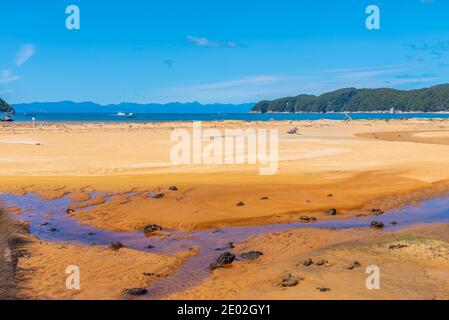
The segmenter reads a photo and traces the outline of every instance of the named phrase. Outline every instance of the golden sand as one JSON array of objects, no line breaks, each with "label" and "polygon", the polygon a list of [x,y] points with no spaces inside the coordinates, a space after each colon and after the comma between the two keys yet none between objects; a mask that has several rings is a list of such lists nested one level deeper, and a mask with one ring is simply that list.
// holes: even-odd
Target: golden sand
[{"label": "golden sand", "polygon": [[[125,248],[115,251],[110,248],[93,246],[88,247],[71,244],[41,242],[33,238],[30,243],[25,246],[27,253],[24,257],[20,258],[18,266],[20,283],[19,297],[23,299],[118,299],[125,298],[124,289],[148,287],[154,281],[163,277],[167,277],[183,264],[190,257],[195,254],[197,250],[189,250],[170,255],[151,254]],[[67,288],[66,283],[68,277],[67,266],[78,266],[80,273],[80,290],[74,290]]]},{"label": "golden sand", "polygon": [[[37,192],[46,198],[58,197],[71,192],[85,192],[99,191],[116,193],[140,192],[140,195],[98,206],[90,211],[81,211],[73,216],[97,227],[114,230],[138,230],[150,223],[183,230],[212,228],[230,225],[248,225],[277,223],[293,221],[302,213],[314,213],[321,219],[327,219],[326,210],[334,207],[343,215],[354,210],[369,210],[374,203],[387,209],[398,204],[397,198],[403,194],[408,202],[410,192],[427,196],[446,191],[449,178],[449,148],[445,135],[449,130],[449,120],[404,120],[399,121],[359,121],[348,124],[333,121],[248,123],[244,122],[219,122],[203,123],[204,128],[276,128],[280,131],[279,152],[279,172],[273,176],[259,176],[258,166],[248,165],[171,166],[169,155],[173,143],[168,139],[173,128],[190,128],[190,124],[169,123],[151,124],[57,124],[33,128],[27,125],[0,128],[1,140],[0,174],[2,178],[0,191],[13,193]],[[147,192],[166,193],[166,199],[157,200],[144,197]],[[38,141],[39,145],[11,143],[7,141]],[[285,134],[292,127],[300,128],[300,135]],[[180,191],[170,192],[168,187],[175,184]],[[235,206],[240,201],[245,203],[244,207]],[[269,201],[261,201],[261,197],[269,197]],[[421,136],[430,131],[431,136]]]},{"label": "golden sand", "polygon": [[[279,130],[279,172],[273,176],[259,176],[258,166],[248,165],[171,166],[169,155],[172,144],[168,138],[174,128],[191,128],[188,123],[110,124],[52,124],[34,127],[28,125],[0,126],[0,192],[17,193],[36,192],[45,199],[57,198],[70,193],[75,211],[71,216],[97,228],[122,231],[140,230],[147,224],[158,224],[168,229],[189,230],[245,225],[259,225],[297,221],[303,213],[321,219],[343,219],[378,208],[385,210],[444,194],[449,190],[449,120],[354,121],[350,123],[323,121],[262,122],[203,122],[204,128],[275,128]],[[169,298],[251,299],[255,297],[270,299],[322,299],[449,298],[443,289],[448,287],[447,260],[423,259],[410,254],[398,255],[379,249],[387,238],[394,242],[396,234],[387,235],[369,230],[336,231],[314,230],[297,230],[285,233],[266,235],[253,239],[238,250],[255,249],[265,252],[261,260],[236,264],[230,268],[216,271],[199,286],[173,295]],[[31,258],[20,260],[28,288],[23,295],[33,298],[121,298],[121,289],[148,285],[153,280],[142,277],[142,272],[153,271],[167,274],[179,267],[189,253],[170,256],[151,255],[126,249],[117,253],[105,248],[77,246],[34,242],[30,246]],[[343,267],[355,258],[363,264],[379,264],[385,272],[384,291],[368,291],[364,285],[364,268],[350,272]],[[76,294],[65,291],[63,267],[74,259],[89,271],[84,274],[85,291]],[[327,269],[304,269],[299,265],[303,259],[311,256],[332,261]],[[281,274],[289,272],[304,279],[298,287],[286,289],[278,286]],[[419,234],[442,236],[436,240],[448,241],[443,235],[447,228],[437,229],[420,229]],[[104,195],[90,198],[89,194],[94,191],[113,194],[112,201],[104,202]],[[147,192],[165,193],[164,199],[151,199],[146,196]],[[335,218],[324,212],[334,207],[339,212]],[[300,128],[298,135],[290,135],[285,132],[294,127]],[[330,292],[318,292],[316,287],[330,287]],[[417,252],[434,247],[424,246],[415,245]],[[175,184],[179,191],[168,190]],[[83,201],[87,201],[92,207],[87,208]],[[242,200],[246,206],[236,206]]]},{"label": "golden sand", "polygon": [[[373,300],[436,299],[447,300],[449,296],[449,235],[449,225],[419,227],[395,233],[369,230],[336,231],[309,229],[296,230],[253,238],[245,244],[238,247],[236,253],[251,250],[260,250],[265,254],[254,261],[240,261],[229,268],[217,270],[206,280],[202,284],[188,290],[171,295],[166,299],[210,299],[251,300],[255,298],[263,300],[355,300],[366,299]],[[367,290],[366,282],[368,275],[365,268],[372,265],[378,267],[380,272],[380,290]],[[298,286],[285,288],[279,284],[284,274],[291,274],[300,279]],[[309,267],[304,266],[305,259],[312,259],[315,263]],[[357,260],[361,266],[353,269],[348,269]],[[320,259],[327,262],[323,267],[316,264]],[[408,245],[404,248],[394,249],[397,244]],[[320,288],[331,289],[321,293]]]}]

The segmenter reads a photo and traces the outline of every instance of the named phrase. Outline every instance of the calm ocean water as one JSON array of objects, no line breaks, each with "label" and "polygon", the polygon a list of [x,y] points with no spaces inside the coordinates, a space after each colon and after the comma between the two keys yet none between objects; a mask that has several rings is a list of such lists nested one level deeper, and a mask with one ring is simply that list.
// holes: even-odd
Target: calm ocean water
[{"label": "calm ocean water", "polygon": [[[344,114],[329,113],[325,114],[264,114],[239,113],[219,114],[184,114],[180,113],[160,114],[135,114],[134,118],[129,118],[115,114],[101,114],[75,113],[71,114],[67,113],[62,114],[52,113],[44,113],[40,114],[17,114],[12,117],[18,122],[30,122],[33,116],[39,122],[151,122],[174,121],[182,121],[186,122],[193,121],[218,121],[231,120],[254,121],[285,120],[318,120],[322,119],[333,120],[344,120]],[[369,113],[357,113],[351,115],[352,119],[356,120],[379,119],[383,120],[388,119],[416,118],[449,119],[449,114],[431,113],[424,114],[420,113],[409,114],[405,113],[397,114]]]}]

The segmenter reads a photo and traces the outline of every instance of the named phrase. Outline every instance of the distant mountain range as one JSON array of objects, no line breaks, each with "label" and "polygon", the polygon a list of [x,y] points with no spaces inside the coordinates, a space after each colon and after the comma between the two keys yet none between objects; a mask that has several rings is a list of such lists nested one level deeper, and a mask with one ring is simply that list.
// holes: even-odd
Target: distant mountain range
[{"label": "distant mountain range", "polygon": [[443,84],[434,87],[414,90],[398,90],[385,88],[375,89],[365,89],[347,88],[334,91],[317,96],[304,94],[293,97],[289,97],[268,101],[262,101],[256,104],[252,103],[238,104],[201,104],[197,102],[185,103],[175,103],[160,104],[152,103],[148,104],[126,103],[102,105],[91,102],[83,102],[79,103],[70,101],[54,102],[41,102],[17,104],[11,106],[0,98],[0,113],[56,113],[185,113],[246,113],[250,112],[265,113],[296,113],[359,112],[387,112],[393,109],[397,111],[408,112],[438,112],[449,111],[449,84]]},{"label": "distant mountain range", "polygon": [[14,109],[7,103],[2,99],[0,97],[0,113],[14,113]]},{"label": "distant mountain range", "polygon": [[270,101],[262,101],[256,104],[251,112],[266,113],[286,113],[316,112],[320,113],[333,112],[366,112],[389,111],[394,108],[396,111],[411,112],[436,112],[449,111],[449,83],[428,88],[408,91],[383,88],[379,89],[362,89],[350,88],[342,89],[327,93],[318,96],[312,95],[299,95],[295,97],[288,97]]},{"label": "distant mountain range", "polygon": [[197,102],[187,103],[180,103],[156,104],[154,103],[148,104],[126,103],[102,105],[91,102],[84,102],[80,103],[69,101],[63,101],[61,102],[38,102],[32,103],[14,104],[13,107],[17,113],[116,113],[120,112],[127,113],[248,113],[255,104],[254,103],[238,104],[201,104]]}]

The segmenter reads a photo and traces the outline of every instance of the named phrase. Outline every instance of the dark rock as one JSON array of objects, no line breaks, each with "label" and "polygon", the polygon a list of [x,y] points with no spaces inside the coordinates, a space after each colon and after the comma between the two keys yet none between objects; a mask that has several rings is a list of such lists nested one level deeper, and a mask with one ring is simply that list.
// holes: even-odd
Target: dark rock
[{"label": "dark rock", "polygon": [[216,262],[217,263],[211,263],[209,266],[209,270],[212,271],[216,270],[217,269],[224,268],[224,265]]},{"label": "dark rock", "polygon": [[55,228],[50,228],[49,231],[52,232],[56,232],[59,231]]},{"label": "dark rock", "polygon": [[377,208],[373,208],[375,209],[372,209],[372,213],[377,215],[381,215],[385,213],[383,210]]},{"label": "dark rock", "polygon": [[396,225],[399,224],[395,221],[392,221],[391,224],[392,225]]},{"label": "dark rock", "polygon": [[333,198],[333,194],[328,194],[327,197],[331,198],[332,196]]},{"label": "dark rock", "polygon": [[238,208],[239,207],[241,207],[245,206],[245,203],[241,201],[242,202],[237,203]]},{"label": "dark rock", "polygon": [[305,265],[303,266],[311,266],[313,264],[313,260],[309,258],[310,259],[306,259],[303,264]]},{"label": "dark rock", "polygon": [[337,210],[334,208],[332,208],[328,210],[327,213],[327,214],[335,216],[336,214],[337,216]]},{"label": "dark rock", "polygon": [[161,275],[156,273],[148,272],[144,272],[143,274],[144,276],[153,277],[159,278],[163,276]]},{"label": "dark rock", "polygon": [[315,263],[319,266],[322,266],[328,263],[326,262],[328,261],[321,259],[319,260]]},{"label": "dark rock", "polygon": [[110,247],[111,249],[116,251],[121,250],[119,249],[126,247],[119,241],[113,241],[112,243],[111,241]]},{"label": "dark rock", "polygon": [[47,226],[50,224],[47,222],[45,222],[40,225],[42,226]]},{"label": "dark rock", "polygon": [[281,281],[281,286],[284,287],[293,287],[298,285],[300,280],[300,279],[293,275],[288,273],[288,274],[283,275]]},{"label": "dark rock", "polygon": [[144,232],[145,234],[149,234],[157,232],[162,230],[162,227],[158,226],[159,225],[151,224],[153,225],[149,225],[144,228]]},{"label": "dark rock", "polygon": [[269,197],[261,197],[261,200],[269,200]]},{"label": "dark rock", "polygon": [[383,222],[373,221],[372,221],[370,226],[373,228],[379,229],[383,229],[385,225],[384,224]]},{"label": "dark rock", "polygon": [[317,218],[315,217],[311,217],[303,216],[299,218],[301,219],[301,220],[305,222],[316,222],[317,220]]},{"label": "dark rock", "polygon": [[316,289],[319,290],[321,292],[328,292],[332,290],[329,288],[322,287],[320,288],[320,287]]},{"label": "dark rock", "polygon": [[124,289],[123,292],[124,294],[134,296],[139,296],[146,295],[148,292],[149,291],[145,288],[132,288],[128,289]]},{"label": "dark rock", "polygon": [[229,252],[225,252],[218,257],[216,262],[209,265],[209,270],[213,271],[214,270],[221,268],[224,268],[225,265],[228,265],[233,263],[236,257],[235,256],[235,255]]},{"label": "dark rock", "polygon": [[91,232],[87,234],[89,235],[87,236],[94,236],[96,234],[92,232]]},{"label": "dark rock", "polygon": [[390,245],[389,248],[391,250],[397,250],[405,248],[406,248],[410,247],[407,245],[397,244],[393,244],[395,245]]},{"label": "dark rock", "polygon": [[168,188],[170,189],[168,190],[173,191],[178,191],[178,188],[176,186],[172,186]]},{"label": "dark rock", "polygon": [[75,212],[75,210],[70,208],[69,207],[66,211],[67,214],[70,214]]},{"label": "dark rock", "polygon": [[155,276],[160,276],[156,274],[157,273],[149,272],[143,272],[143,275],[146,276],[150,277]]},{"label": "dark rock", "polygon": [[360,262],[358,261],[354,261],[352,264],[347,267],[348,270],[352,270],[356,268],[360,268],[361,266]]},{"label": "dark rock", "polygon": [[156,247],[153,245],[148,245],[147,247],[148,249],[152,249]]},{"label": "dark rock", "polygon": [[165,197],[165,194],[163,193],[158,193],[160,194],[155,194],[151,196],[151,198],[156,199],[161,199]]},{"label": "dark rock", "polygon": [[263,255],[263,253],[259,251],[249,251],[251,252],[243,253],[239,256],[243,259],[248,260],[255,260],[261,256]]},{"label": "dark rock", "polygon": [[222,254],[217,258],[217,263],[224,265],[233,263],[236,257],[235,255],[230,252],[226,252]]}]

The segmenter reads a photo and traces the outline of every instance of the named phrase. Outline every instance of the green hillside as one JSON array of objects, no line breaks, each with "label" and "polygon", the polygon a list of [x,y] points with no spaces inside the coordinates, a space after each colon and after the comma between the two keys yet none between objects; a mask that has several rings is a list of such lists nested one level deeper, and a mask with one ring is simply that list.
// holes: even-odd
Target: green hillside
[{"label": "green hillside", "polygon": [[445,84],[423,89],[406,91],[385,88],[379,89],[364,89],[346,88],[323,94],[319,96],[311,95],[301,95],[294,97],[288,97],[270,101],[260,101],[252,110],[252,112],[266,113],[270,112],[275,113],[287,112],[291,113],[308,112],[317,112],[321,113],[330,112],[363,112],[388,111],[393,108],[398,111],[409,112],[430,112],[449,111],[449,84]]},{"label": "green hillside", "polygon": [[0,113],[14,113],[14,109],[7,103],[2,99],[0,97]]}]

